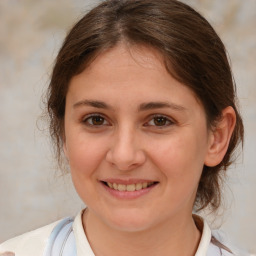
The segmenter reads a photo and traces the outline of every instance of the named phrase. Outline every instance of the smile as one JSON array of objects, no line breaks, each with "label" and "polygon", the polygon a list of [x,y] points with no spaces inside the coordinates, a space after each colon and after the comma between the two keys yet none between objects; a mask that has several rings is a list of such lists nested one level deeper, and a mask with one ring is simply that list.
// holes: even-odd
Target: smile
[{"label": "smile", "polygon": [[157,182],[147,182],[132,184],[124,185],[126,184],[120,184],[108,182],[104,182],[104,184],[108,186],[110,188],[119,191],[126,191],[130,192],[137,191],[148,188],[149,187],[156,183]]},{"label": "smile", "polygon": [[129,180],[113,179],[108,179],[106,180],[101,180],[100,182],[105,190],[112,196],[115,198],[123,200],[131,200],[139,198],[147,194],[151,191],[155,191],[155,188],[158,187],[159,182],[157,181],[147,180],[149,181],[143,180],[138,180],[134,179]]}]

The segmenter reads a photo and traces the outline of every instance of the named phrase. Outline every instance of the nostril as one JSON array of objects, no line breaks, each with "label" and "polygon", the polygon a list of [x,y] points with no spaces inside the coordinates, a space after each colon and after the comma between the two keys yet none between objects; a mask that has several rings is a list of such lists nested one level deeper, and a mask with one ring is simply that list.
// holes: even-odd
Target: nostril
[{"label": "nostril", "polygon": [[118,169],[122,171],[128,171],[135,168],[139,165],[143,164],[145,162],[146,158],[145,152],[140,148],[137,148],[130,140],[126,138],[126,139],[123,138],[119,140],[116,143],[111,145],[108,150],[106,156],[106,161],[112,165],[113,165]]}]

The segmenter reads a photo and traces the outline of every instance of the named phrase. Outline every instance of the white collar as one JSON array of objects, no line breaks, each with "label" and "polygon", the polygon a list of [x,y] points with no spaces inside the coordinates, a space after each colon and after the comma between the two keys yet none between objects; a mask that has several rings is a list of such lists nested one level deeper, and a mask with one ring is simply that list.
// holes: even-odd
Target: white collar
[{"label": "white collar", "polygon": [[[89,243],[84,231],[82,221],[82,215],[84,210],[82,210],[76,217],[73,224],[73,229],[75,237],[77,249],[77,256],[95,256]],[[195,221],[197,226],[200,230],[202,233],[200,242],[196,253],[195,256],[206,256],[211,242],[211,231],[208,224],[204,219],[197,215],[193,215],[193,217]]]},{"label": "white collar", "polygon": [[85,233],[83,228],[82,219],[82,215],[84,210],[83,210],[75,217],[73,225],[73,231],[75,236],[77,252],[77,256],[95,256],[92,250]]},{"label": "white collar", "polygon": [[211,236],[212,238],[211,230],[207,222],[201,217],[197,215],[193,215],[193,217],[198,228],[201,232],[201,239],[196,253],[195,256],[206,256],[211,242]]}]

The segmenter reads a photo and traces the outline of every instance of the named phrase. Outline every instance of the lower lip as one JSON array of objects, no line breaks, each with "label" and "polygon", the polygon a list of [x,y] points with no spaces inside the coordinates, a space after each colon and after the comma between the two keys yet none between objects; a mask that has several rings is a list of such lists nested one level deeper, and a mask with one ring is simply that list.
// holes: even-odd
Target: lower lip
[{"label": "lower lip", "polygon": [[101,183],[104,188],[113,196],[119,199],[135,199],[147,194],[156,187],[158,183],[154,184],[149,187],[140,190],[130,191],[120,191],[113,189],[102,183]]}]

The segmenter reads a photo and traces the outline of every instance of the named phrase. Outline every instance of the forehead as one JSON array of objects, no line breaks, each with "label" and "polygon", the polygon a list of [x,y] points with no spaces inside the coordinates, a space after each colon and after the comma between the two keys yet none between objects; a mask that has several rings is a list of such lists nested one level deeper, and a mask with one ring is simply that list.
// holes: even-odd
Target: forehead
[{"label": "forehead", "polygon": [[119,69],[130,67],[139,68],[151,69],[166,70],[164,63],[163,57],[155,48],[143,45],[128,45],[128,43],[120,43],[114,47],[100,53],[96,57],[84,71],[87,73],[92,72],[96,65],[99,72],[99,67],[103,67],[103,71],[104,70],[109,67]]},{"label": "forehead", "polygon": [[[135,89],[139,91],[150,88],[152,90],[159,89],[160,85],[165,85],[165,89],[170,89],[170,81],[165,80],[172,80],[171,83],[174,86],[178,84],[184,86],[174,79],[168,72],[166,68],[162,57],[156,49],[137,45],[131,47],[123,44],[120,44],[115,47],[108,50],[100,54],[79,74],[72,78],[69,87],[73,87],[74,84],[82,83],[88,89],[92,89],[93,86],[99,93],[107,88],[109,89],[115,87],[116,90]],[[145,87],[147,83],[148,88]],[[135,84],[137,86],[131,86]]]},{"label": "forehead", "polygon": [[[95,57],[89,61],[85,68],[82,71],[84,74],[91,75],[95,74],[97,77],[99,73],[103,76],[106,75],[106,80],[110,80],[110,73],[108,69],[114,70],[115,69],[117,73],[128,68],[131,70],[131,73],[127,76],[125,80],[127,80],[137,73],[143,74],[143,71],[147,72],[148,70],[155,71],[159,72],[160,76],[165,75],[171,76],[176,80],[181,80],[174,69],[170,58],[165,56],[157,49],[148,45],[142,44],[132,44],[132,45],[127,42],[123,42],[118,44],[111,48],[101,52],[96,53]],[[200,105],[201,102],[196,93],[190,88],[192,87],[182,83],[178,83],[181,85],[188,88],[197,100]]]},{"label": "forehead", "polygon": [[157,50],[147,47],[139,46],[133,47],[129,47],[122,45],[117,46],[101,54],[81,73],[71,79],[71,81],[67,98],[72,99],[73,104],[83,101],[97,101],[104,102],[117,108],[125,108],[129,105],[137,109],[139,105],[149,102],[163,102],[174,105],[187,105],[188,109],[195,105],[199,105],[193,92],[187,87],[175,79],[167,70],[162,57]]}]

